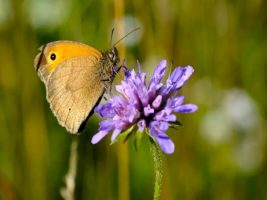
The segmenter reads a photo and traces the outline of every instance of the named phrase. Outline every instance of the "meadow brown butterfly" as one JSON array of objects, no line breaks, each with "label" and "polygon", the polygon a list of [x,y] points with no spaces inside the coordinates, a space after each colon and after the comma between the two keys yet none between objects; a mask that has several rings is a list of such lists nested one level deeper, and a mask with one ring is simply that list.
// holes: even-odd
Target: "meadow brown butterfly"
[{"label": "meadow brown butterfly", "polygon": [[40,78],[44,83],[46,87],[47,100],[53,113],[56,117],[59,123],[71,133],[78,133],[82,131],[88,118],[93,114],[94,107],[99,103],[106,89],[110,88],[115,75],[120,68],[117,65],[119,61],[118,52],[114,46],[109,50],[102,52],[90,46],[81,43],[70,41],[57,41],[46,44],[39,48],[40,52],[34,59],[34,66]]}]

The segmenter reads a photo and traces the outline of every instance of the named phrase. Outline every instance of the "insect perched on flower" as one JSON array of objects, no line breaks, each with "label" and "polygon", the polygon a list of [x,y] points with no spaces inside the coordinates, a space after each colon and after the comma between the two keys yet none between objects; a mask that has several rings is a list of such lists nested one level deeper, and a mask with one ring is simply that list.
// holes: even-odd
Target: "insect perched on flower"
[{"label": "insect perched on flower", "polygon": [[177,92],[191,76],[194,70],[191,66],[181,67],[176,67],[172,73],[167,79],[165,84],[161,83],[166,69],[167,64],[166,60],[162,60],[155,69],[147,86],[146,83],[146,74],[141,71],[140,65],[138,62],[138,70],[137,74],[134,70],[125,70],[125,78],[120,85],[116,86],[116,90],[122,94],[120,95],[113,96],[107,103],[99,105],[95,108],[95,112],[105,119],[104,121],[100,122],[99,132],[94,135],[91,142],[94,144],[97,143],[110,132],[113,131],[111,138],[112,143],[122,139],[126,140],[130,135],[135,134],[136,138],[141,138],[144,132],[148,133],[150,137],[156,140],[164,153],[169,154],[174,152],[175,145],[166,133],[166,132],[170,126],[179,124],[174,113],[189,113],[197,111],[197,106],[193,104],[183,104],[184,100],[184,96],[177,95]]}]

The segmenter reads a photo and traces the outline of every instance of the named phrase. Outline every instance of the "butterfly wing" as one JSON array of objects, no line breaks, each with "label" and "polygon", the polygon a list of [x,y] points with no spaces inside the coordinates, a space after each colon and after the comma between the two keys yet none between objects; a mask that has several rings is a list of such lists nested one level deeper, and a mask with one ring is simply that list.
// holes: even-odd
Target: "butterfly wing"
[{"label": "butterfly wing", "polygon": [[[41,80],[46,84],[52,72],[57,68],[60,63],[66,59],[67,59],[75,57],[86,56],[92,57],[92,59],[102,57],[102,54],[96,49],[92,47],[78,42],[70,41],[66,41],[62,40],[64,41],[59,41],[51,42],[42,46],[39,48],[40,52],[35,58],[34,62],[34,66]],[[53,52],[56,56],[56,60],[51,60],[50,57]]]},{"label": "butterfly wing", "polygon": [[99,73],[97,67],[98,61],[97,57],[81,56],[67,59],[58,65],[56,69],[51,73],[47,82],[47,99],[50,104],[51,109],[57,118],[58,122],[70,132],[72,133],[76,133],[80,132],[83,124],[88,118],[93,109],[101,98],[104,92],[104,85],[100,78]]}]

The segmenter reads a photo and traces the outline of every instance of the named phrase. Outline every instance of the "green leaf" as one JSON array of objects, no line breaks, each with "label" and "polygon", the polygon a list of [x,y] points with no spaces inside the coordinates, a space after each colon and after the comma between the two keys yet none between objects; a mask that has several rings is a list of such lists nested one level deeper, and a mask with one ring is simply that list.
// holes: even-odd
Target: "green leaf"
[{"label": "green leaf", "polygon": [[138,150],[143,136],[144,135],[143,132],[137,131],[135,133],[135,138],[134,143],[136,151]]},{"label": "green leaf", "polygon": [[110,145],[114,145],[113,144],[118,142],[121,141],[125,142],[129,138],[131,134],[135,132],[137,128],[136,129],[136,125],[134,125],[129,128],[120,133],[111,143]]},{"label": "green leaf", "polygon": [[152,143],[153,142],[157,143],[156,138],[151,135],[149,130],[147,129],[145,129],[145,132],[149,137],[150,142],[152,139]]},{"label": "green leaf", "polygon": [[170,128],[176,128],[182,126],[182,124],[178,121],[174,121],[176,122],[167,122],[170,124]]}]

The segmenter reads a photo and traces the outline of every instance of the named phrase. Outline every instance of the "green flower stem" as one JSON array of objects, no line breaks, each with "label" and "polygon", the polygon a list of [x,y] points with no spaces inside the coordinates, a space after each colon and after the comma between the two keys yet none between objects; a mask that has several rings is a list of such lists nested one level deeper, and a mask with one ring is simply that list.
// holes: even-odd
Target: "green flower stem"
[{"label": "green flower stem", "polygon": [[151,146],[151,151],[153,159],[155,175],[155,179],[154,192],[153,199],[155,200],[159,200],[160,198],[161,189],[162,183],[162,175],[163,177],[162,168],[162,152],[159,146],[159,145],[154,139],[150,138]]}]

